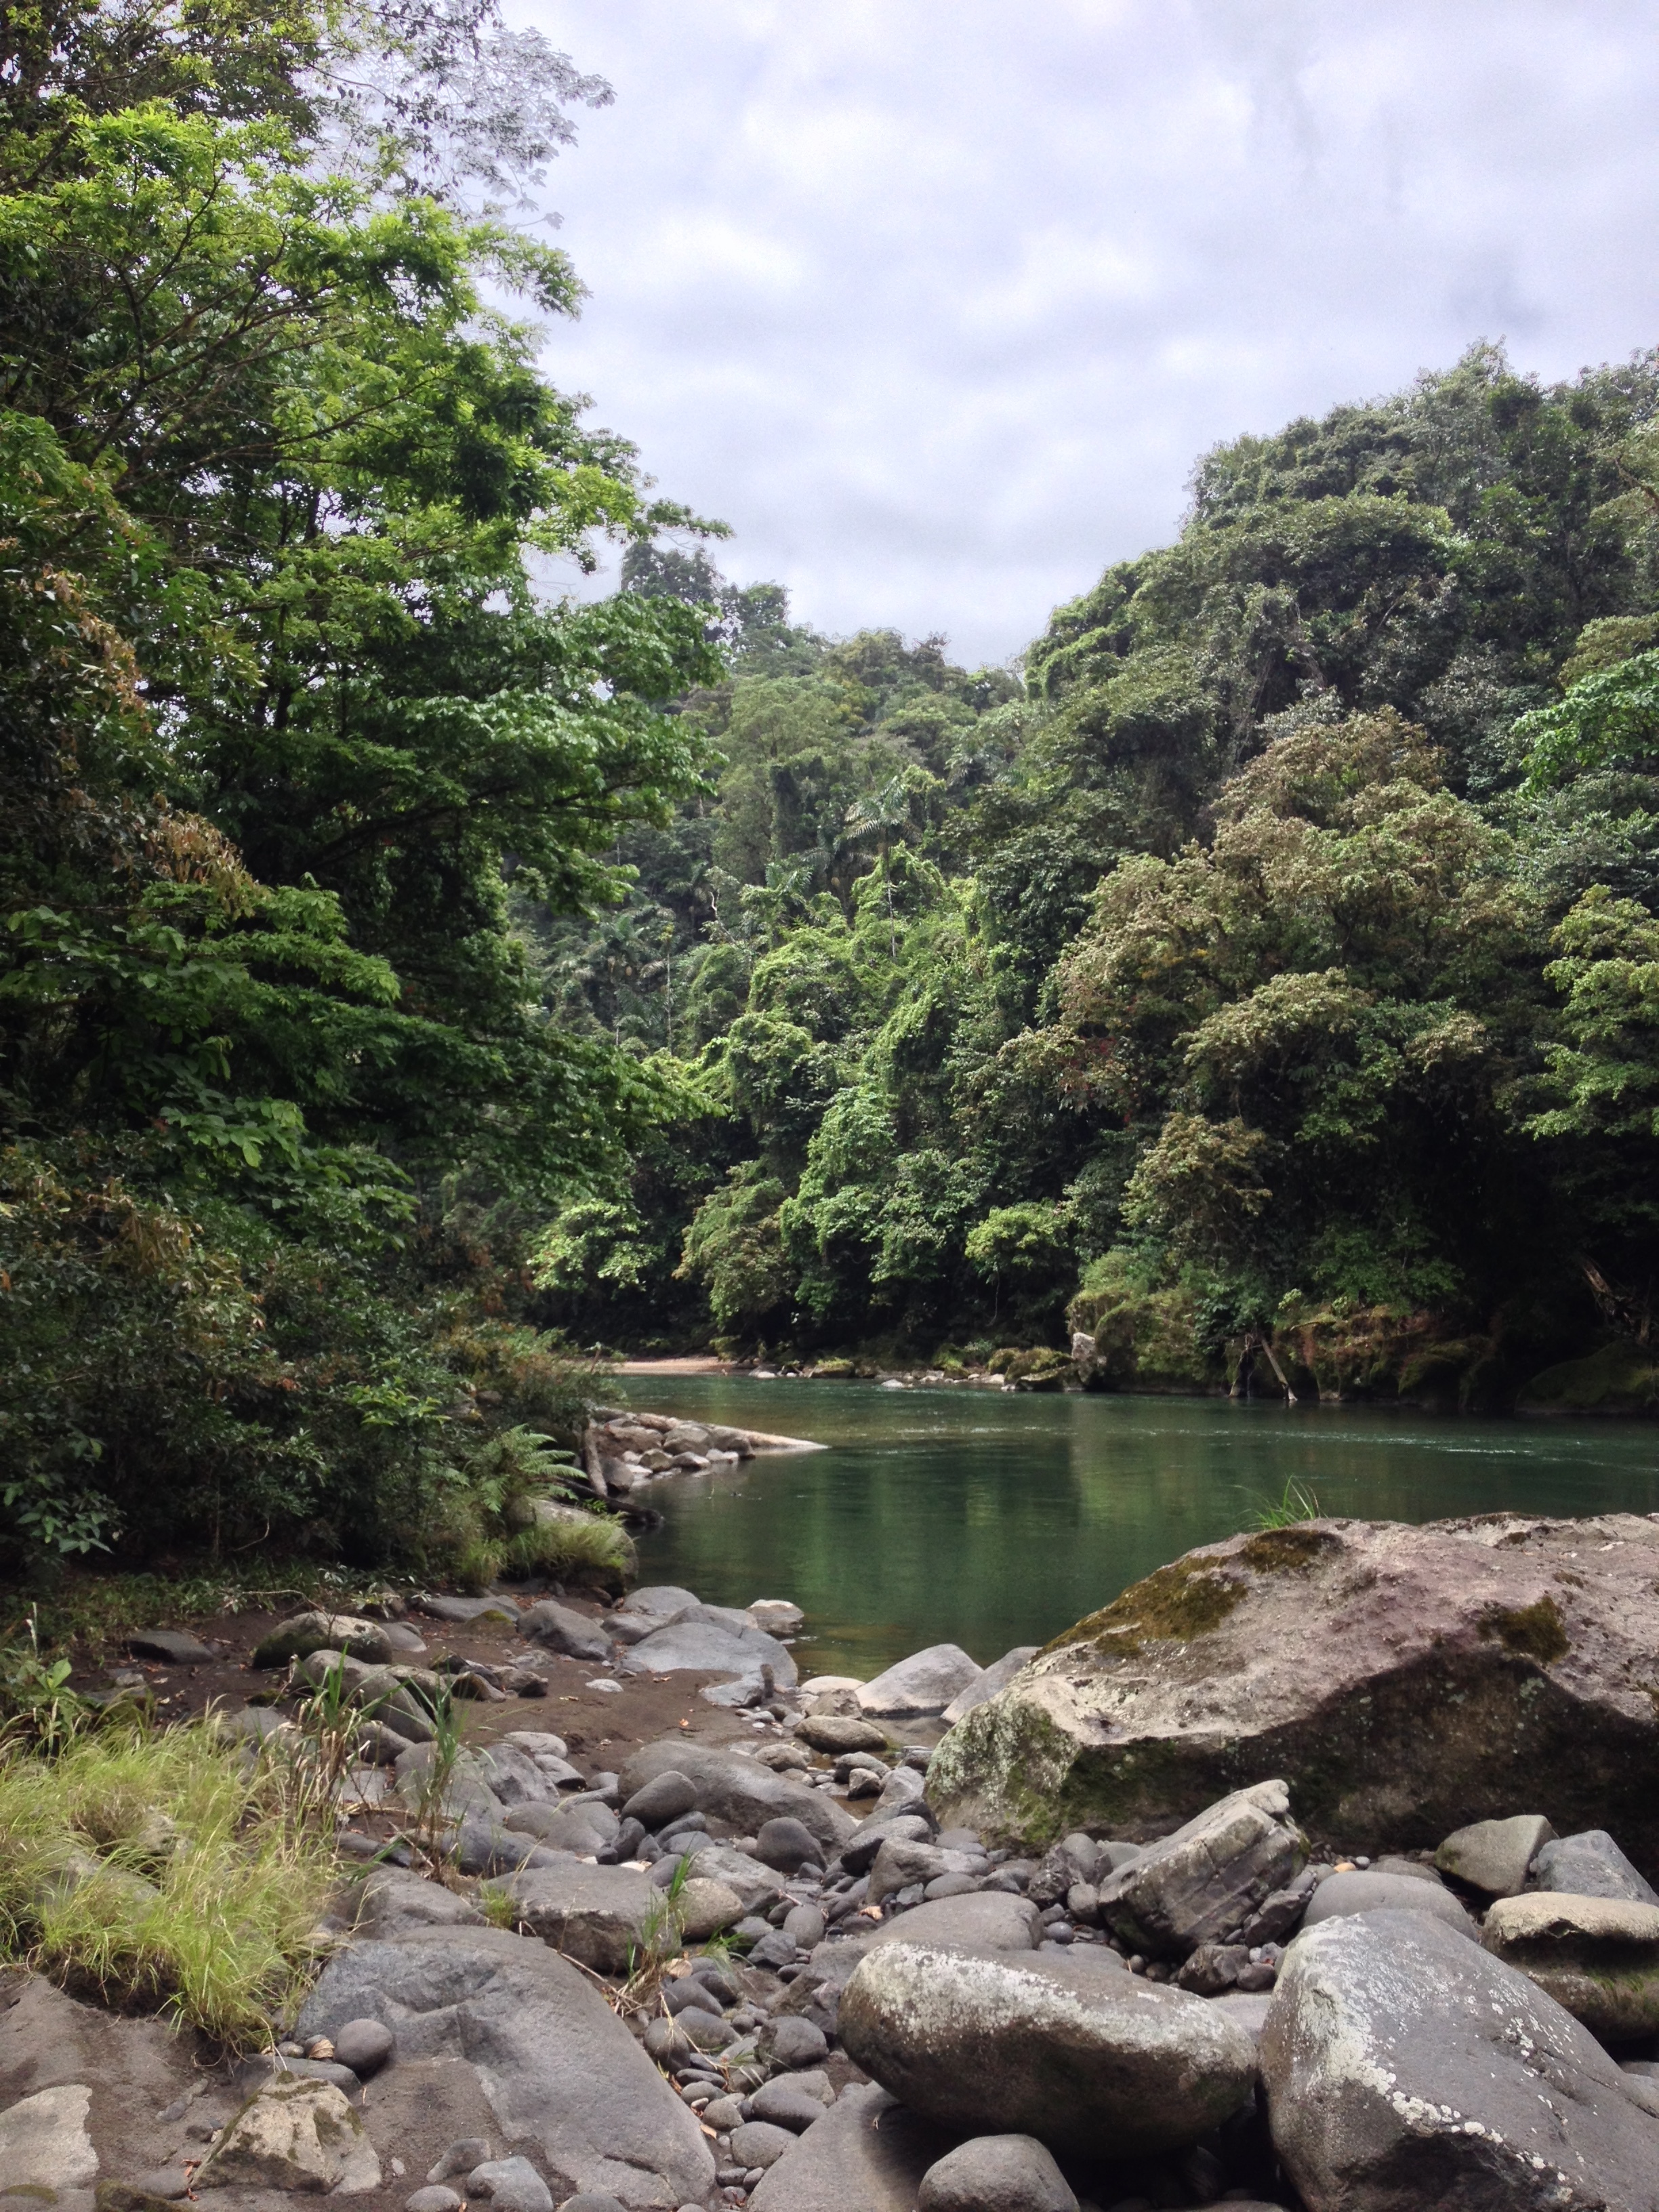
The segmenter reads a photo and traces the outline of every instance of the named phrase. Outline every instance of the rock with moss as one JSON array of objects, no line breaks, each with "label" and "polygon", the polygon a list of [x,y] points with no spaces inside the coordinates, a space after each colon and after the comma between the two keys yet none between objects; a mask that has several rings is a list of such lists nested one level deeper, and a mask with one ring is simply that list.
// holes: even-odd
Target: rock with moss
[{"label": "rock with moss", "polygon": [[1303,1826],[1362,1850],[1434,1847],[1451,1829],[1532,1808],[1560,1832],[1609,1827],[1644,1875],[1659,1870],[1659,1712],[1649,1689],[1659,1632],[1659,1523],[1631,1514],[1560,1521],[1500,1514],[1423,1526],[1322,1518],[1238,1536],[1184,1554],[1054,1639],[998,1695],[971,1711],[945,1735],[929,1771],[928,1797],[943,1826],[972,1826],[993,1841],[1044,1844],[1074,1828],[1142,1840],[1165,1833],[1235,1790],[1282,1776]]}]

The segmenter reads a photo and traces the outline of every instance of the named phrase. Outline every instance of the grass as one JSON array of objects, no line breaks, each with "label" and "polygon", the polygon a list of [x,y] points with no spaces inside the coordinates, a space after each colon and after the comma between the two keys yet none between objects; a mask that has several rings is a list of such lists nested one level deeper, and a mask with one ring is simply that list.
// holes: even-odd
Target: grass
[{"label": "grass", "polygon": [[136,1726],[78,1731],[50,1759],[15,1738],[0,1743],[0,1956],[98,1994],[105,2002],[154,2010],[234,2048],[266,2044],[318,1959],[317,1923],[337,1875],[331,1823],[296,1818],[281,1773],[264,1759],[250,1764],[199,1723],[155,1731]]},{"label": "grass", "polygon": [[1278,1500],[1264,1493],[1251,1493],[1259,1507],[1249,1525],[1258,1531],[1270,1531],[1324,1517],[1317,1497],[1293,1480],[1288,1479]]},{"label": "grass", "polygon": [[452,1576],[461,1587],[482,1593],[501,1577],[526,1577],[538,1573],[569,1584],[596,1584],[618,1592],[628,1586],[638,1569],[635,1547],[623,1525],[613,1516],[575,1508],[507,1535],[479,1535],[461,1547],[449,1563]]}]

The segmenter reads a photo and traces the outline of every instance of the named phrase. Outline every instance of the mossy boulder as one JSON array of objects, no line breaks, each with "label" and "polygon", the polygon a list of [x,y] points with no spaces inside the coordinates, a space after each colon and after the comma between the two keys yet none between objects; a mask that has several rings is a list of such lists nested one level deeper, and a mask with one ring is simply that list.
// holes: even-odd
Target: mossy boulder
[{"label": "mossy boulder", "polygon": [[1609,1415],[1652,1415],[1659,1407],[1659,1352],[1626,1340],[1617,1340],[1583,1358],[1555,1364],[1534,1377],[1522,1391],[1517,1409],[1523,1413],[1553,1415],[1593,1413]]},{"label": "mossy boulder", "polygon": [[1646,1875],[1659,1868],[1659,1522],[1623,1514],[1576,1522],[1497,1515],[1424,1525],[1322,1519],[1235,1537],[1184,1554],[1057,1637],[996,1696],[971,1711],[945,1735],[929,1771],[928,1796],[943,1825],[973,1825],[996,1840],[1041,1847],[1074,1828],[1144,1840],[1169,1832],[1226,1794],[1274,1776],[1289,1781],[1297,1818],[1314,1837],[1371,1851],[1433,1846],[1451,1830],[1522,1809],[1543,1814],[1560,1833],[1607,1827]]}]

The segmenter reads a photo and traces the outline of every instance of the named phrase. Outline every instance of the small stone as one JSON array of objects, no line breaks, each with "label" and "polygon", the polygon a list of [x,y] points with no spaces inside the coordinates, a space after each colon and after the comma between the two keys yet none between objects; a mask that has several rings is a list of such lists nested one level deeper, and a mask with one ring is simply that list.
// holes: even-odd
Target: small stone
[{"label": "small stone", "polygon": [[470,2172],[465,2188],[470,2197],[487,2197],[500,2212],[553,2212],[553,2197],[546,2183],[527,2159],[519,2154],[483,2163]]},{"label": "small stone", "polygon": [[792,1908],[782,1921],[781,1931],[783,1936],[799,1949],[811,1950],[824,1939],[825,1923],[823,1914],[816,1905],[802,1904]]},{"label": "small stone", "polygon": [[1503,1820],[1486,1820],[1457,1830],[1443,1840],[1435,1855],[1435,1864],[1442,1871],[1494,1898],[1517,1896],[1526,1886],[1528,1868],[1539,1850],[1554,1837],[1554,1829],[1541,1814],[1522,1814]]},{"label": "small stone", "polygon": [[820,2098],[799,2087],[793,2077],[780,2075],[762,2086],[749,2100],[752,2118],[798,2135],[823,2117],[826,2107]]},{"label": "small stone", "polygon": [[404,2212],[459,2212],[464,2200],[453,2189],[440,2185],[428,2185],[412,2192],[404,2203]]},{"label": "small stone", "polygon": [[821,1863],[822,1847],[815,1836],[798,1820],[788,1815],[768,1820],[760,1827],[756,1840],[756,1856],[765,1865],[782,1872],[793,1873],[806,1864]]},{"label": "small stone", "polygon": [[828,2053],[828,2042],[823,2028],[804,2016],[789,2014],[775,2021],[769,2033],[768,2044],[770,2057],[781,2067],[787,2069],[813,2066],[821,2063]]},{"label": "small stone", "polygon": [[[562,2202],[558,2212],[628,2212],[619,2200],[606,2193],[593,2191],[582,2191]],[[700,2206],[696,2212],[702,2212]]]},{"label": "small stone", "polygon": [[362,2079],[368,2079],[380,2069],[392,2056],[396,2045],[392,2031],[377,2020],[365,2018],[350,2021],[341,2028],[334,2039],[334,2057]]},{"label": "small stone", "polygon": [[718,2134],[727,2134],[743,2124],[745,2117],[744,2100],[736,2095],[716,2095],[704,2105],[701,2116],[705,2125],[713,2129]]},{"label": "small stone", "polygon": [[490,2146],[485,2138],[463,2138],[452,2144],[428,2172],[427,2179],[429,2185],[443,2182],[456,2175],[465,2175],[489,2160]]},{"label": "small stone", "polygon": [[872,1755],[886,1749],[888,1740],[884,1731],[871,1721],[848,1715],[808,1715],[799,1722],[795,1731],[800,1741],[831,1757],[860,1751]]},{"label": "small stone", "polygon": [[975,2136],[931,2166],[924,2177],[917,2197],[918,2212],[1079,2212],[1078,2201],[1048,2148],[1032,2136],[1012,2134]]},{"label": "small stone", "polygon": [[622,1808],[623,1818],[638,1820],[647,1832],[657,1831],[695,1809],[698,1793],[695,1785],[685,1774],[671,1769],[653,1778],[626,1801]]},{"label": "small stone", "polygon": [[741,2163],[746,2172],[769,2168],[794,2146],[794,2134],[787,2129],[762,2121],[747,2122],[732,2132],[732,2154],[734,2162]]}]

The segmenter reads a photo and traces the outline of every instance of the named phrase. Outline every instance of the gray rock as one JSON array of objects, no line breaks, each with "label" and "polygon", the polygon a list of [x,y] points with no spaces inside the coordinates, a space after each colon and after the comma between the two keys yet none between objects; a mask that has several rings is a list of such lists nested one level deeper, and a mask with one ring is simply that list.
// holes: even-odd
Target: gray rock
[{"label": "gray rock", "polygon": [[630,2209],[702,2202],[714,2185],[714,2162],[696,2121],[584,1975],[545,1945],[485,1928],[441,1930],[395,1943],[361,1942],[331,1960],[300,2016],[300,2037],[330,2034],[349,2020],[372,2015],[394,2029],[402,2057],[465,2057],[475,2063],[506,2139],[532,2144],[562,2188],[607,2190]]},{"label": "gray rock", "polygon": [[1041,1648],[1036,1645],[1015,1647],[968,1682],[943,1710],[942,1718],[951,1725],[1006,1687]]},{"label": "gray rock", "polygon": [[838,2033],[849,2057],[914,2111],[943,2126],[1036,2135],[1055,2150],[1096,2155],[1104,2142],[1121,2157],[1152,2155],[1188,2147],[1235,2114],[1251,2095],[1256,2058],[1249,2037],[1202,1999],[1128,1974],[1087,1950],[1023,1957],[900,1940],[869,1951],[841,1996]]},{"label": "gray rock", "polygon": [[1528,1869],[1539,1850],[1554,1837],[1553,1826],[1542,1814],[1522,1814],[1499,1820],[1487,1820],[1459,1828],[1443,1840],[1436,1851],[1436,1865],[1441,1871],[1493,1898],[1517,1896],[1527,1885]]},{"label": "gray rock", "polygon": [[252,1654],[251,1664],[257,1668],[273,1668],[324,1649],[337,1650],[355,1658],[372,1662],[387,1662],[392,1650],[382,1625],[346,1614],[309,1610],[281,1623],[261,1641]]},{"label": "gray rock", "polygon": [[464,2177],[490,2159],[490,2145],[484,2137],[466,2137],[453,2142],[428,2172],[428,2183],[434,2185],[457,2175]]},{"label": "gray rock", "polygon": [[793,1873],[806,1863],[823,1863],[823,1848],[817,1837],[795,1815],[781,1815],[763,1822],[756,1838],[756,1856],[767,1866],[785,1873]]},{"label": "gray rock", "polygon": [[797,2085],[790,2077],[775,2076],[755,2092],[749,2103],[754,2118],[799,2134],[822,2118],[827,2108],[822,2098]]},{"label": "gray rock", "polygon": [[778,2066],[790,2069],[815,2066],[821,2063],[827,2054],[828,2044],[824,2032],[813,2022],[798,2014],[783,2014],[770,2025],[766,2039],[769,2054]]},{"label": "gray rock", "polygon": [[929,1844],[890,1838],[883,1843],[870,1869],[868,1899],[873,1905],[917,1883],[925,1886],[945,1875],[968,1873],[984,1863],[975,1855],[943,1850]]},{"label": "gray rock", "polygon": [[1488,1911],[1480,1939],[1486,1950],[1522,1972],[1602,2041],[1627,2042],[1659,2033],[1659,1906],[1626,1899],[1539,1892],[1498,1900]]},{"label": "gray rock", "polygon": [[824,1794],[764,1767],[756,1760],[688,1741],[684,1737],[663,1739],[644,1747],[628,1760],[618,1779],[626,1799],[660,1772],[674,1769],[685,1772],[698,1790],[698,1808],[711,1817],[726,1820],[738,1833],[753,1835],[771,1817],[792,1816],[799,1820],[829,1855],[836,1854],[856,1825]]},{"label": "gray rock", "polygon": [[485,1917],[467,1898],[405,1869],[387,1867],[372,1871],[362,1884],[356,1927],[359,1935],[392,1939],[436,1926],[483,1926]]},{"label": "gray rock", "polygon": [[1030,2135],[994,2135],[975,2137],[932,2166],[922,2180],[917,2199],[919,2212],[1079,2212],[1078,2201],[1046,2146]]},{"label": "gray rock", "polygon": [[641,1586],[630,1592],[610,1619],[631,1617],[647,1619],[657,1627],[702,1612],[701,1601],[690,1591],[673,1586]]},{"label": "gray rock", "polygon": [[358,2116],[339,2088],[325,2081],[276,2075],[228,2121],[192,2181],[195,2190],[268,2189],[348,2196],[378,2188],[382,2179],[379,2159]]},{"label": "gray rock", "polygon": [[922,2176],[947,2147],[947,2139],[872,2085],[848,2087],[833,2108],[768,2171],[750,2199],[750,2212],[913,2212]]},{"label": "gray rock", "polygon": [[1432,1917],[1472,1941],[1480,1942],[1480,1930],[1460,1901],[1445,1887],[1400,1875],[1355,1871],[1333,1874],[1319,1884],[1306,1908],[1302,1925],[1311,1928],[1334,1918],[1377,1911],[1419,1913]]},{"label": "gray rock", "polygon": [[199,1638],[186,1632],[152,1628],[134,1633],[127,1638],[126,1649],[131,1656],[189,1668],[214,1662],[219,1656]]},{"label": "gray rock", "polygon": [[877,1754],[887,1748],[887,1735],[874,1722],[848,1715],[807,1715],[797,1724],[796,1734],[801,1742],[827,1755],[839,1756],[859,1752]]},{"label": "gray rock", "polygon": [[856,1695],[860,1711],[872,1717],[918,1718],[941,1716],[951,1701],[985,1671],[964,1651],[953,1644],[941,1644],[912,1655],[860,1686]]},{"label": "gray rock", "polygon": [[795,2135],[790,2130],[762,2120],[744,2123],[732,2133],[732,2160],[748,2169],[769,2168],[794,2147]]},{"label": "gray rock", "polygon": [[1042,1934],[1038,1912],[1027,1899],[1006,1892],[988,1890],[967,1896],[927,1902],[882,1924],[855,1923],[864,1932],[838,1936],[817,1946],[782,2002],[786,2010],[812,2007],[832,2021],[840,1993],[862,1959],[872,1949],[891,1941],[906,1940],[1020,1954],[1035,1949]]},{"label": "gray rock", "polygon": [[842,1844],[839,1854],[842,1864],[849,1874],[862,1875],[869,1871],[884,1844],[889,1839],[927,1844],[933,1833],[931,1823],[922,1814],[891,1814],[862,1823]]},{"label": "gray rock", "polygon": [[424,1595],[414,1601],[420,1612],[457,1626],[470,1626],[482,1620],[495,1619],[516,1624],[520,1619],[520,1608],[513,1600],[496,1594],[477,1597]]},{"label": "gray rock", "polygon": [[[453,1822],[471,1814],[481,1814],[500,1823],[507,1809],[493,1790],[489,1766],[479,1753],[464,1748],[457,1754],[447,1776],[443,1780],[440,1801],[443,1816]],[[398,1758],[395,1765],[398,1794],[412,1814],[424,1812],[443,1768],[433,1765],[438,1755],[433,1744],[417,1742]]]},{"label": "gray rock", "polygon": [[1659,1893],[1644,1879],[1605,1830],[1592,1830],[1545,1843],[1531,1865],[1528,1887],[1534,1889],[1580,1895],[1619,1898],[1647,1904],[1659,1904]]},{"label": "gray rock", "polygon": [[1304,1840],[1289,1817],[1289,1793],[1285,1783],[1273,1779],[1238,1791],[1209,1808],[1100,1883],[1098,1902],[1100,1918],[1133,1949],[1151,1956],[1184,1955],[1201,1942],[1216,1940],[1238,1928],[1272,1892],[1283,1888],[1300,1869],[1305,1852]]},{"label": "gray rock", "polygon": [[459,1872],[476,1876],[494,1876],[560,1863],[562,1854],[531,1838],[508,1831],[501,1821],[470,1813],[457,1829],[447,1833],[444,1843]]},{"label": "gray rock", "polygon": [[792,1908],[784,1919],[780,1932],[799,1949],[810,1951],[825,1939],[826,1925],[823,1912],[815,1905],[804,1903]]},{"label": "gray rock", "polygon": [[698,1876],[719,1881],[738,1894],[746,1913],[765,1913],[779,1902],[784,1893],[776,1872],[745,1853],[706,1841],[694,1852]]},{"label": "gray rock", "polygon": [[1630,2212],[1655,2212],[1659,2198],[1655,2124],[1629,2098],[1617,2066],[1580,2025],[1528,1978],[1425,1914],[1345,1916],[1303,1933],[1288,1951],[1261,2040],[1261,2062],[1276,2149],[1303,2197],[1312,2207],[1360,2206],[1384,2212],[1425,2204],[1535,2212],[1603,2205]]},{"label": "gray rock", "polygon": [[[559,2212],[627,2212],[617,2199],[605,2192],[583,2191],[565,2200],[559,2209]],[[694,2212],[701,2212],[701,2208],[694,2208]]]},{"label": "gray rock", "polygon": [[89,2187],[98,2174],[99,2159],[87,2127],[92,2092],[83,2085],[68,2084],[44,2088],[14,2103],[0,2113],[0,2191],[19,2191],[51,2198],[52,2192]]},{"label": "gray rock", "polygon": [[612,1645],[596,1622],[551,1599],[543,1599],[530,1607],[519,1619],[520,1633],[566,1656],[592,1662],[607,1662],[613,1655]]},{"label": "gray rock", "polygon": [[470,2197],[486,2197],[503,2212],[553,2212],[554,2199],[550,2188],[528,2160],[519,2154],[479,2164],[467,2177],[467,2193]]},{"label": "gray rock", "polygon": [[799,1675],[788,1647],[746,1623],[740,1628],[726,1627],[711,1620],[680,1620],[621,1652],[617,1668],[623,1676],[694,1670],[735,1677],[758,1677],[762,1666],[770,1667],[775,1684],[780,1688],[793,1688]]},{"label": "gray rock", "polygon": [[347,2022],[334,2037],[336,2062],[349,2069],[361,2079],[367,2080],[380,2070],[391,2058],[395,2049],[395,2035],[379,2020],[364,2018]]},{"label": "gray rock", "polygon": [[549,1848],[582,1856],[595,1855],[615,1840],[621,1826],[607,1808],[589,1802],[575,1807],[556,1802],[518,1806],[506,1814],[501,1826],[509,1832],[532,1837]]},{"label": "gray rock", "polygon": [[647,1831],[656,1831],[670,1821],[693,1810],[697,1805],[697,1788],[685,1774],[674,1769],[659,1773],[623,1804],[623,1817],[638,1820]]},{"label": "gray rock", "polygon": [[457,2191],[447,2185],[428,2184],[415,2191],[404,2201],[403,2212],[459,2212],[464,2200]]},{"label": "gray rock", "polygon": [[645,1873],[629,1867],[591,1865],[575,1860],[511,1875],[489,1884],[489,1891],[510,1899],[518,1924],[566,1955],[604,1974],[626,1972],[630,1954],[639,1948],[647,1917],[662,1917],[665,1902]]}]

